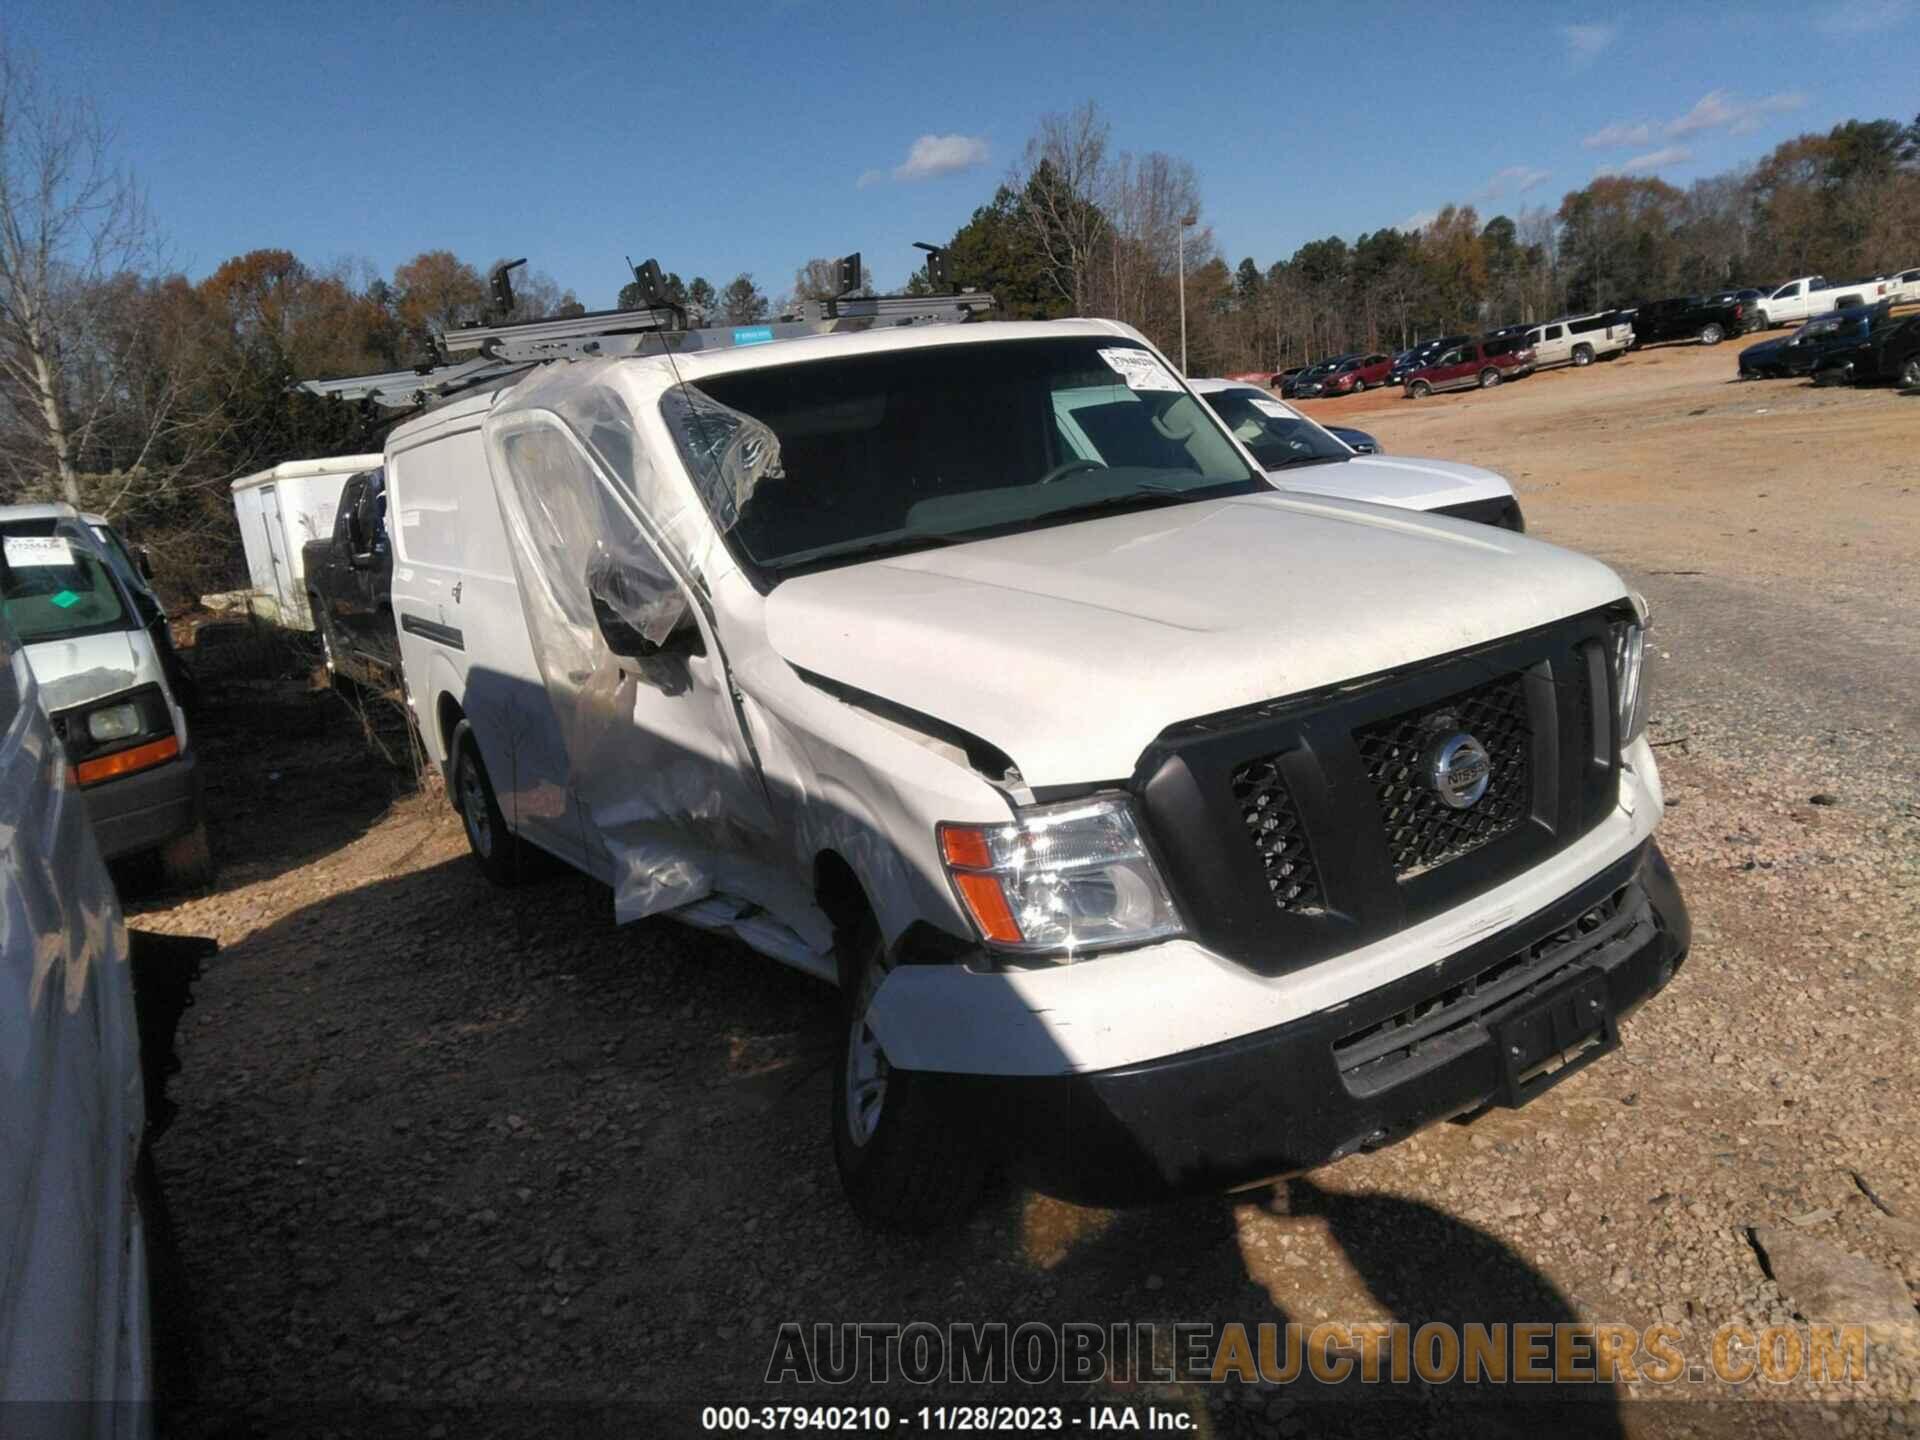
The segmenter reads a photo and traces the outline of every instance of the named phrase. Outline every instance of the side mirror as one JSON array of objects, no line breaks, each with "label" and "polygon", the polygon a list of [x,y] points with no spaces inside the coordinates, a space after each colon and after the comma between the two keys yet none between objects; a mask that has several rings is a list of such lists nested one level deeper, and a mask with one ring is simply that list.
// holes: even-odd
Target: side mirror
[{"label": "side mirror", "polygon": [[153,576],[153,565],[150,551],[147,546],[142,545],[135,548],[134,554],[137,568],[143,579],[151,580]]},{"label": "side mirror", "polygon": [[[638,596],[627,572],[605,560],[596,563],[587,571],[587,585],[596,625],[611,653],[630,659],[646,659],[665,654],[702,654],[699,632],[686,600],[674,586],[653,597]],[[659,644],[648,639],[630,617],[644,608],[664,619],[670,617],[670,629]]]}]

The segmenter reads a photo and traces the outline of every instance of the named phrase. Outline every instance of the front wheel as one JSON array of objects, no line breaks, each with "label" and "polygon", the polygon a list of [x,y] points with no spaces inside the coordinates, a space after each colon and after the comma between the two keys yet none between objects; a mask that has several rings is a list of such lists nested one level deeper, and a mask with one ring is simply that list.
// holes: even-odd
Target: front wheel
[{"label": "front wheel", "polygon": [[1920,389],[1920,355],[1904,361],[1899,373],[1899,380],[1902,387],[1908,389]]},{"label": "front wheel", "polygon": [[1352,393],[1356,394],[1363,394],[1367,389],[1367,385],[1365,381],[1360,379],[1356,379]]},{"label": "front wheel", "polygon": [[522,882],[527,868],[522,862],[519,839],[508,829],[471,728],[463,722],[455,735],[452,786],[454,802],[462,820],[471,851],[488,880],[499,887],[511,887]]},{"label": "front wheel", "polygon": [[1480,389],[1489,389],[1501,384],[1501,377],[1498,370],[1491,368],[1481,371],[1478,379],[1478,384]]},{"label": "front wheel", "polygon": [[1724,329],[1720,325],[1709,323],[1699,333],[1699,340],[1702,345],[1711,346],[1719,344],[1725,337]]},{"label": "front wheel", "polygon": [[1591,347],[1583,344],[1574,348],[1571,356],[1572,364],[1578,368],[1583,368],[1591,364],[1595,358]]},{"label": "front wheel", "polygon": [[1408,386],[1409,397],[1417,399],[1428,397],[1433,393],[1431,385],[1424,381],[1415,381]]},{"label": "front wheel", "polygon": [[844,1000],[840,1047],[831,1100],[833,1146],[843,1191],[861,1223],[876,1231],[926,1234],[955,1224],[972,1208],[983,1187],[989,1166],[971,1126],[964,1124],[940,1076],[893,1069],[868,1020],[869,1006],[891,968],[876,925],[867,917],[856,930],[841,937]]}]

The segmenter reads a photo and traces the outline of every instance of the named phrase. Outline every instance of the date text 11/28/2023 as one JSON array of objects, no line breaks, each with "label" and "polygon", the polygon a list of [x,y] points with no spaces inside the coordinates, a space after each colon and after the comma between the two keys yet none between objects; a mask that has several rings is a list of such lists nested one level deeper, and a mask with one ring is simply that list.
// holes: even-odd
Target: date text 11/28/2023
[{"label": "date text 11/28/2023", "polygon": [[964,1433],[996,1435],[1018,1432],[1183,1433],[1194,1430],[1194,1416],[1179,1408],[1124,1404],[1097,1404],[1080,1406],[963,1404],[928,1406],[896,1413],[885,1406],[822,1405],[707,1406],[701,1412],[702,1429],[712,1432],[772,1432],[870,1434],[888,1432]]}]

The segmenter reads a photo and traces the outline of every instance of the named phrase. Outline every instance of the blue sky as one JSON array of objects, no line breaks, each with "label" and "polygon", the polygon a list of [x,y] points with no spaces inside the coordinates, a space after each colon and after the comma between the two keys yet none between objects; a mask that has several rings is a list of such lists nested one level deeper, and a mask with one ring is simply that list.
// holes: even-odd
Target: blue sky
[{"label": "blue sky", "polygon": [[1265,266],[1310,239],[1408,223],[1448,201],[1472,201],[1484,216],[1546,204],[1612,166],[1685,182],[1756,158],[1781,139],[1850,117],[1911,119],[1919,106],[1920,0],[1816,0],[1782,4],[1299,6],[1280,4],[1091,5],[593,4],[550,11],[498,4],[106,5],[94,0],[13,0],[0,33],[36,54],[54,81],[95,94],[166,230],[175,264],[197,278],[234,252],[280,245],[315,263],[362,257],[384,272],[424,248],[446,247],[477,263],[522,254],[594,306],[612,303],[626,253],[720,283],[745,268],[776,295],[805,258],[860,249],[883,287],[901,284],[913,264],[912,240],[944,240],[1003,179],[1040,115],[1093,97],[1107,111],[1117,148],[1168,151],[1197,165],[1208,219],[1230,264],[1250,253]]}]

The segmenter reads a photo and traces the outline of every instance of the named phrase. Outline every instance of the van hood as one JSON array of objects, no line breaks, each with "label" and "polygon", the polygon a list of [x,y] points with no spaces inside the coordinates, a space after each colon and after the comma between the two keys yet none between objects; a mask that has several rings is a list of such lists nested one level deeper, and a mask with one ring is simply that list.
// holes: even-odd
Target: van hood
[{"label": "van hood", "polygon": [[1070,524],[795,577],[779,584],[766,599],[765,619],[770,645],[794,666],[957,726],[1007,752],[1033,787],[1124,779],[1154,736],[1179,721],[1318,688],[1454,652],[1610,603],[1627,593],[1617,575],[1598,562],[1504,530],[1380,507],[1298,495],[1266,495],[1200,502]]},{"label": "van hood", "polygon": [[1359,456],[1340,463],[1303,466],[1271,473],[1269,479],[1287,490],[1395,505],[1420,510],[1509,496],[1512,486],[1499,474],[1479,467],[1440,460],[1375,454]]},{"label": "van hood", "polygon": [[51,713],[121,692],[141,682],[142,655],[133,643],[134,631],[119,630],[68,639],[48,639],[23,646],[39,687],[42,706]]}]

